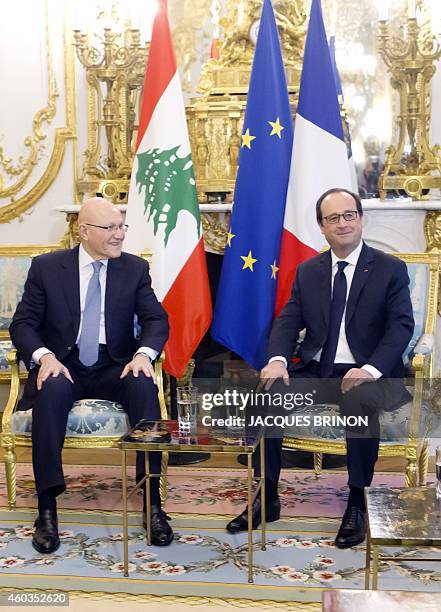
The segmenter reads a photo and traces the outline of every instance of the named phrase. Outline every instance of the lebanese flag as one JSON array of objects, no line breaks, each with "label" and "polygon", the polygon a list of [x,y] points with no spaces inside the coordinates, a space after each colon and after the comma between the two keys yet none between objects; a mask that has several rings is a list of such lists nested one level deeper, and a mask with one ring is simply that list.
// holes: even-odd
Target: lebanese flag
[{"label": "lebanese flag", "polygon": [[321,8],[320,0],[312,0],[299,94],[299,100],[295,122],[292,154],[284,221],[275,312],[277,316],[290,297],[291,290],[297,268],[303,261],[317,254],[327,244],[316,221],[315,204],[319,197],[329,189],[339,187],[351,190],[352,184],[347,149],[345,142],[333,69]]},{"label": "lebanese flag", "polygon": [[125,250],[137,254],[147,249],[152,252],[151,276],[153,289],[169,316],[170,334],[165,350],[164,368],[173,376],[182,377],[188,362],[210,325],[212,316],[210,293],[200,216],[183,99],[167,12],[167,0],[159,0],[157,13],[154,23],[141,105],[136,153],[132,170],[126,220],[129,227],[125,241]]}]

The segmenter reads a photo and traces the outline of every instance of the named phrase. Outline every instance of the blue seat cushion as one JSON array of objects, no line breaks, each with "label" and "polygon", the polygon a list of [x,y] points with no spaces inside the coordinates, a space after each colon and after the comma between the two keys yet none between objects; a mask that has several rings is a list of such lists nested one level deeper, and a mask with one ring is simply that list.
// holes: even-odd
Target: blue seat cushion
[{"label": "blue seat cushion", "polygon": [[[287,427],[284,431],[284,438],[299,438],[313,440],[346,441],[344,424],[338,424],[333,420],[329,423],[322,417],[332,417],[340,416],[340,410],[338,405],[330,404],[317,404],[302,409],[302,416],[309,417],[310,426],[294,425]],[[379,416],[380,428],[380,439],[381,443],[398,444],[405,444],[408,440],[412,402],[408,403],[395,410],[385,412],[381,411]],[[423,403],[421,411],[421,416],[419,430],[419,437],[426,435],[430,420],[429,418],[430,410],[428,406]],[[314,416],[320,416],[319,422],[314,423]]]},{"label": "blue seat cushion", "polygon": [[[120,404],[108,400],[90,399],[82,399],[74,403],[72,409],[69,414],[66,431],[66,435],[70,437],[104,436],[115,436],[119,437],[123,435],[128,431],[129,425],[128,417]],[[13,433],[25,435],[31,435],[32,427],[32,409],[25,411],[17,411],[12,415],[11,424],[11,428]]]}]

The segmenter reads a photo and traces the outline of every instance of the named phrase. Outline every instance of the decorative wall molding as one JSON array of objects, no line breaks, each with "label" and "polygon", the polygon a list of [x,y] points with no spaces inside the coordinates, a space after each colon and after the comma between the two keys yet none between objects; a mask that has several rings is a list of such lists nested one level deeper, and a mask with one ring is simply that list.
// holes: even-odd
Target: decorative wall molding
[{"label": "decorative wall molding", "polygon": [[[44,0],[44,37],[47,78],[47,101],[44,107],[37,110],[34,115],[32,122],[32,135],[27,136],[24,141],[24,146],[30,150],[27,157],[20,155],[17,161],[5,157],[4,150],[0,147],[0,198],[6,198],[10,197],[10,201],[0,206],[0,223],[7,223],[21,215],[33,207],[47,190],[57,176],[63,159],[66,143],[70,139],[76,137],[73,130],[75,109],[71,93],[74,89],[73,72],[67,61],[69,55],[65,51],[64,81],[66,96],[66,114],[67,126],[55,128],[52,149],[42,174],[35,184],[25,194],[19,195],[29,184],[32,176],[37,168],[42,168],[38,158],[46,148],[48,134],[44,130],[44,124],[51,125],[58,111],[57,100],[59,94],[56,83],[50,23],[50,5],[49,0]],[[8,177],[16,177],[15,182],[7,184],[2,170]],[[8,93],[12,98],[18,91]]]}]

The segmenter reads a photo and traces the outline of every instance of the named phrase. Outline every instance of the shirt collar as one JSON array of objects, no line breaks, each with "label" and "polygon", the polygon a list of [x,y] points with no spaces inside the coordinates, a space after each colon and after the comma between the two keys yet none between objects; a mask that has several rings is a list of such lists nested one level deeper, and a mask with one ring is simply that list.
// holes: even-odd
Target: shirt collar
[{"label": "shirt collar", "polygon": [[[95,261],[87,252],[81,244],[80,243],[79,252],[79,268],[81,269]],[[107,269],[108,262],[108,259],[104,259],[99,261],[102,263]]]},{"label": "shirt collar", "polygon": [[359,244],[346,258],[342,259],[338,258],[332,250],[331,251],[332,267],[336,266],[338,261],[345,261],[351,265],[356,266],[363,246],[363,242],[361,239]]}]

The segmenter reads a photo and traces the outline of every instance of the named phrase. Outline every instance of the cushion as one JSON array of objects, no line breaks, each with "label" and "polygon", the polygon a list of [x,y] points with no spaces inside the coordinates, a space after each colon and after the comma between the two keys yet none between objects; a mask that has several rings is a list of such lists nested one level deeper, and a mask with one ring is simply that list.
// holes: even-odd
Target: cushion
[{"label": "cushion", "polygon": [[[310,426],[297,426],[295,425],[287,427],[284,432],[284,438],[320,439],[345,442],[345,429],[343,425],[322,423],[314,424],[314,416],[318,415],[322,417],[327,416],[333,417],[340,416],[340,410],[338,405],[330,404],[317,404],[302,409],[302,416],[309,416]],[[393,411],[384,412],[380,412],[379,418],[380,424],[380,439],[382,443],[399,444],[403,444],[408,442],[410,418],[412,403],[408,403]],[[430,410],[428,406],[423,403],[421,412],[420,431],[420,436],[424,435],[427,431],[429,420]]]},{"label": "cushion", "polygon": [[429,277],[427,266],[416,263],[408,263],[407,267],[410,283],[409,287],[411,296],[415,325],[412,338],[403,356],[405,365],[406,365],[419,339],[423,333],[427,312],[428,289]]},{"label": "cushion", "polygon": [[[127,433],[129,426],[129,420],[121,405],[113,401],[94,399],[82,399],[74,403],[69,415],[66,432],[66,436],[73,437],[100,436],[115,436],[119,437]],[[11,428],[12,432],[18,434],[31,435],[32,425],[32,408],[26,411],[17,411],[12,415],[11,424]]]}]

